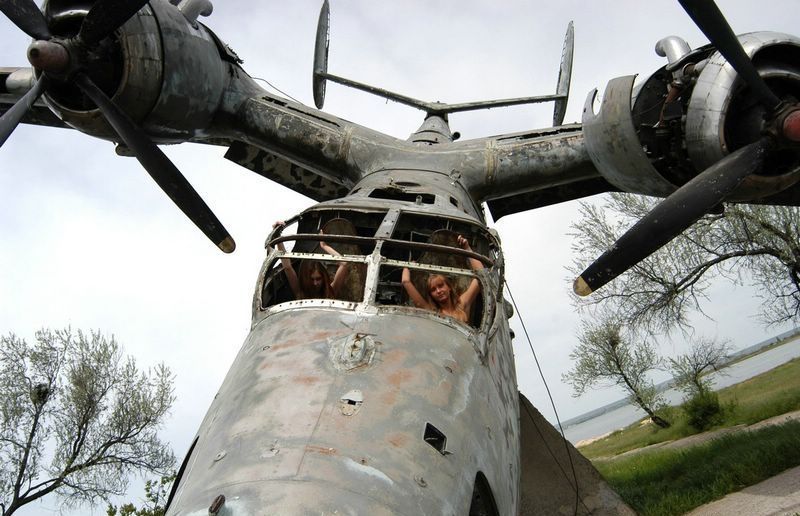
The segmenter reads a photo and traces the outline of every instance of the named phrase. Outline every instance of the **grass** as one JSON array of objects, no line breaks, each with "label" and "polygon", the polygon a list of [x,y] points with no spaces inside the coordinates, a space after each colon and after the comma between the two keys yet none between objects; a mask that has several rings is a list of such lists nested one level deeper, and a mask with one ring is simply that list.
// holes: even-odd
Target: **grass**
[{"label": "grass", "polygon": [[[740,383],[718,391],[720,401],[727,409],[722,422],[714,428],[730,427],[740,424],[751,424],[778,415],[800,409],[800,359],[795,359],[772,370]],[[580,448],[581,453],[588,458],[611,457],[627,451],[658,443],[683,438],[698,432],[688,425],[682,411],[677,407],[668,407],[662,416],[673,424],[670,428],[661,429],[653,425],[635,424]]]},{"label": "grass", "polygon": [[702,445],[681,449],[659,450],[595,464],[599,471],[627,503],[642,516],[665,516],[682,514],[698,506],[771,477],[786,469],[800,464],[800,422],[794,421],[777,426],[766,427],[757,431],[730,434]]},{"label": "grass", "polygon": [[735,404],[735,410],[727,417],[728,423],[724,426],[729,426],[742,423],[751,424],[773,416],[800,409],[800,359],[795,359],[770,371],[735,385],[719,391],[720,401],[726,404]]}]

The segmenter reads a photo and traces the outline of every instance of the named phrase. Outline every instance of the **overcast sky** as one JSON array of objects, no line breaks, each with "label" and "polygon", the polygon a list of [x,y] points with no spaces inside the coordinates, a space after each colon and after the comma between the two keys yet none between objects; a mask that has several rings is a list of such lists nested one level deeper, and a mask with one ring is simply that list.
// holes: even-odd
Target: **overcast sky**
[{"label": "overcast sky", "polygon": [[[144,367],[163,361],[175,371],[177,401],[163,434],[181,459],[249,328],[251,300],[259,267],[264,256],[263,242],[273,221],[287,218],[313,204],[310,200],[223,159],[224,148],[185,144],[163,148],[216,213],[238,243],[234,255],[223,255],[182,215],[133,159],[115,156],[112,145],[73,131],[20,126],[0,151],[0,332],[13,332],[30,339],[39,327],[95,328],[114,335]],[[512,2],[331,0],[330,72],[425,100],[455,102],[554,93],[565,27],[575,21],[575,59],[567,122],[578,121],[588,91],[620,75],[652,73],[665,62],[652,51],[656,40],[671,34],[683,36],[694,47],[708,42],[674,1],[608,1]],[[578,320],[569,299],[570,286],[564,266],[571,262],[569,225],[576,220],[576,202],[505,217],[495,224],[504,244],[508,281],[530,334],[563,421],[623,396],[610,388],[574,400],[559,376],[568,369]],[[288,2],[217,1],[213,15],[203,20],[244,59],[244,67],[252,76],[264,78],[300,101],[312,106],[311,75],[315,27],[321,1],[311,0]],[[713,320],[698,319],[697,333],[731,339],[735,347],[750,345],[786,328],[764,330],[751,316],[758,307],[750,289],[719,285],[705,306]],[[330,83],[324,111],[403,139],[420,125],[423,113]],[[552,106],[527,106],[451,116],[451,127],[466,139],[550,126]],[[719,1],[735,31],[796,30],[800,4],[797,0],[754,1]],[[515,321],[517,369],[521,389],[551,421],[553,413],[516,317]],[[28,38],[4,18],[0,19],[0,66],[24,66]],[[666,355],[684,349],[679,337],[661,344]],[[36,513],[56,505],[52,501],[36,508]]]}]

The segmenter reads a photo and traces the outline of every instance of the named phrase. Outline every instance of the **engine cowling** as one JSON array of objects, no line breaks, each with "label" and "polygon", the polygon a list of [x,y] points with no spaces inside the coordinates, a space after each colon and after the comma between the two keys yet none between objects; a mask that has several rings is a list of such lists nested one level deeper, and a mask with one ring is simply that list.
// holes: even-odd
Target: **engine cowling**
[{"label": "engine cowling", "polygon": [[[593,108],[596,90],[590,93],[583,115],[584,131],[588,151],[598,170],[610,183],[624,191],[660,196],[667,196],[698,174],[730,153],[760,138],[770,126],[769,116],[733,69],[713,47],[707,46],[692,51],[673,36],[659,42],[656,49],[671,61],[635,88],[633,75],[609,81],[599,113],[595,113]],[[800,95],[800,38],[780,33],[760,32],[738,36],[742,46],[770,88],[782,99],[796,102]],[[728,199],[732,201],[758,201],[785,190],[800,181],[800,159],[796,148],[778,147],[767,158],[761,170],[747,178]]]},{"label": "engine cowling", "polygon": [[[111,36],[101,42],[94,56],[87,62],[85,72],[136,124],[142,126],[156,143],[174,143],[185,141],[203,133],[210,124],[218,108],[228,80],[227,63],[222,59],[218,43],[208,29],[197,23],[192,23],[175,5],[163,0],[153,0],[126,22]],[[93,104],[69,78],[60,81],[55,78],[44,97],[50,108],[64,121],[77,129],[97,137],[116,140],[116,134]],[[91,2],[76,0],[48,0],[43,8],[51,31],[57,37],[66,39],[75,36],[91,6]]]}]

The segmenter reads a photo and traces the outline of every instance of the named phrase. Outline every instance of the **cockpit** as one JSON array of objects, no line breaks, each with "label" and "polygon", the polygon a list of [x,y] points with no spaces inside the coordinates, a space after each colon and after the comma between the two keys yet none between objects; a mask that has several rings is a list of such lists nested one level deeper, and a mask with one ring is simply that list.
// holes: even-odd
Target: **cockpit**
[{"label": "cockpit", "polygon": [[[496,238],[484,227],[467,218],[450,217],[398,209],[344,209],[322,205],[306,212],[274,228],[265,245],[269,252],[260,276],[256,302],[256,317],[260,319],[275,312],[303,307],[328,307],[377,313],[404,313],[436,317],[448,324],[474,331],[486,325],[492,312],[491,292],[497,292],[501,270],[501,258]],[[442,277],[457,294],[465,292],[477,281],[478,291],[461,320],[455,320],[435,310],[420,308],[409,295],[409,284],[403,284],[404,270],[417,292],[427,295],[432,276]],[[318,285],[321,277],[324,285],[320,291],[312,283],[310,273]]]}]

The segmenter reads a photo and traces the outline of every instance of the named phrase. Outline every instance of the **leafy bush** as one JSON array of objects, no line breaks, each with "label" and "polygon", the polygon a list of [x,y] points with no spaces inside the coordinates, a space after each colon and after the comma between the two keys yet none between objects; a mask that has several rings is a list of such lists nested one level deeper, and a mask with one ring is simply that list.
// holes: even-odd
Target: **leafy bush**
[{"label": "leafy bush", "polygon": [[687,417],[687,421],[690,426],[700,431],[708,429],[722,422],[724,413],[722,405],[720,403],[718,395],[714,392],[703,392],[695,395],[688,399],[683,403],[682,407]]}]

